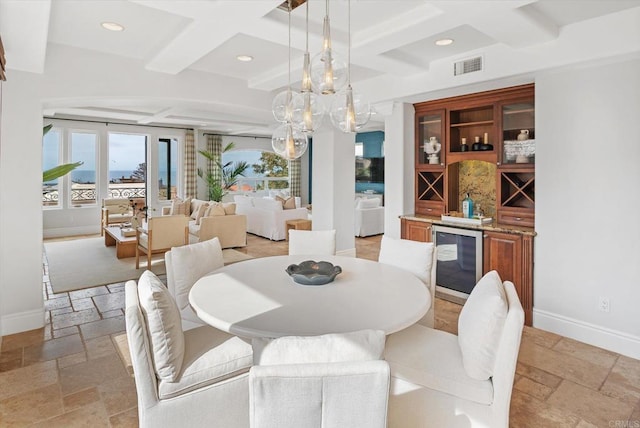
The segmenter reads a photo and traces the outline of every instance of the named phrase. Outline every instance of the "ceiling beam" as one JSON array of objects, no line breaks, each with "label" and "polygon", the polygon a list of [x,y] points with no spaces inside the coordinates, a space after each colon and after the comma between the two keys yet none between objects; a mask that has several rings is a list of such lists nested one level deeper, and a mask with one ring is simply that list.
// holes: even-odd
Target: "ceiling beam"
[{"label": "ceiling beam", "polygon": [[[189,17],[193,20],[177,37],[172,40],[153,58],[146,65],[146,69],[171,74],[178,74],[237,34],[243,31],[243,27],[249,28],[257,23],[261,18],[279,5],[281,1],[275,0],[246,0],[244,1],[204,2],[194,2],[138,1],[143,5],[156,8],[180,15]],[[239,29],[238,22],[243,23]]]},{"label": "ceiling beam", "polygon": [[7,0],[9,1],[0,1],[0,28],[2,29],[5,52],[8,59],[7,68],[36,73],[43,73],[45,62],[51,6],[51,0],[29,1]]}]

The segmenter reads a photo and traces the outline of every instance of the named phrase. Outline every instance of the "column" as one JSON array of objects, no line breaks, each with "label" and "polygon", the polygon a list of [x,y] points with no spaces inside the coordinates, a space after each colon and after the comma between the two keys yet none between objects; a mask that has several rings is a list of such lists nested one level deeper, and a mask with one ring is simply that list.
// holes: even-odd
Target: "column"
[{"label": "column", "polygon": [[336,129],[329,123],[325,123],[321,128],[313,134],[312,177],[312,210],[313,230],[321,230],[336,229],[336,248],[337,254],[355,256],[354,204],[355,192],[355,134],[346,134]]}]

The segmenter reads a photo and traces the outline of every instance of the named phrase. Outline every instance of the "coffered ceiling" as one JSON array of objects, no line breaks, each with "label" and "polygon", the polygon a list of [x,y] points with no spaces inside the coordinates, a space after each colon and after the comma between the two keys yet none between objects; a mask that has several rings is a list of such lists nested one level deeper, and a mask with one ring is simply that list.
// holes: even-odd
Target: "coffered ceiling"
[{"label": "coffered ceiling", "polygon": [[[270,99],[287,85],[288,29],[287,12],[277,8],[283,0],[0,0],[0,31],[6,50],[8,80],[12,69],[46,74],[57,52],[77,52],[78,56],[105,55],[148,72],[173,76],[177,79],[190,79],[194,72],[213,86],[233,84],[239,88],[236,103],[185,97],[181,100],[122,96],[78,101],[58,99],[44,102],[45,114],[54,117],[80,117],[136,123],[193,126],[226,133],[269,135],[275,124],[270,116]],[[637,55],[640,50],[640,0],[571,1],[567,0],[450,1],[400,0],[351,0],[352,78],[354,89],[365,94],[374,105],[375,113],[371,129],[379,128],[390,101],[415,101],[489,82],[532,81],[536,73],[555,68],[627,55]],[[305,4],[291,12],[292,29],[291,71],[293,88],[298,87],[306,37]],[[346,60],[348,43],[347,0],[330,0],[329,5],[334,51]],[[312,56],[320,50],[325,0],[309,0],[309,46]],[[479,56],[483,58],[483,70],[463,76],[453,76],[453,62]],[[124,31],[110,32],[101,27],[102,21],[122,24]],[[243,93],[264,94],[258,101],[247,102]],[[436,46],[435,41],[444,38],[455,40],[450,46]],[[239,55],[250,55],[253,61],[241,62],[235,58]]]}]

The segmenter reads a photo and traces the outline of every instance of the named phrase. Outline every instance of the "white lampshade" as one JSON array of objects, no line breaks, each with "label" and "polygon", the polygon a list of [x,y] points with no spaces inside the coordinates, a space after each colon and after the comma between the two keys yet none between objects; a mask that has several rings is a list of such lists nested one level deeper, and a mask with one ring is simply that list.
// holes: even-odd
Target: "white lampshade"
[{"label": "white lampshade", "polygon": [[319,96],[311,92],[301,93],[301,96],[294,99],[293,108],[293,123],[299,126],[303,132],[311,133],[317,130],[321,125],[324,117],[325,109],[324,105]]},{"label": "white lampshade", "polygon": [[291,90],[291,87],[286,90],[281,92],[275,96],[272,102],[272,112],[274,117],[276,121],[281,122],[287,122],[292,120],[294,102],[296,102],[296,99],[300,97],[300,94]]},{"label": "white lampshade", "polygon": [[307,134],[302,131],[299,127],[294,125],[290,121],[277,127],[272,136],[272,147],[275,153],[281,157],[288,160],[293,160],[302,156],[307,149],[308,143]]},{"label": "white lampshade", "polygon": [[369,120],[371,115],[371,111],[369,103],[359,93],[354,93],[350,85],[346,89],[335,95],[330,111],[331,120],[334,126],[346,133],[351,133],[359,131]]},{"label": "white lampshade", "polygon": [[341,90],[347,82],[347,66],[345,62],[331,50],[320,52],[313,57],[311,64],[311,79],[313,88],[315,92],[323,94],[332,94]]}]

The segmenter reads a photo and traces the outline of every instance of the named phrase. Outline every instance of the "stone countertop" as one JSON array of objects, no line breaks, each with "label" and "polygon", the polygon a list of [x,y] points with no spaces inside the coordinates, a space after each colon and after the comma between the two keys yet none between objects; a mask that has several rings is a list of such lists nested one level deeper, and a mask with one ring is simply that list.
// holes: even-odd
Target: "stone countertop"
[{"label": "stone countertop", "polygon": [[410,214],[401,215],[400,218],[434,224],[464,229],[479,230],[485,230],[497,232],[523,235],[536,236],[537,234],[533,228],[513,226],[509,225],[498,224],[496,220],[489,224],[478,225],[454,223],[445,221],[439,217],[433,216]]}]

